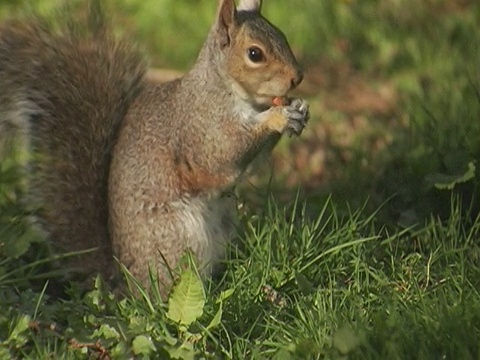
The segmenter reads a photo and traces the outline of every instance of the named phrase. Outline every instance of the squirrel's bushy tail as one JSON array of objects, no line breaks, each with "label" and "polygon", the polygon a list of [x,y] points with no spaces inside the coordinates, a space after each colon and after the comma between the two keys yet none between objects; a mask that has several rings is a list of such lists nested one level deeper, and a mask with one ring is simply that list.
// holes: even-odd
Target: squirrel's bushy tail
[{"label": "squirrel's bushy tail", "polygon": [[34,157],[31,168],[29,199],[39,206],[39,215],[58,252],[83,250],[97,247],[98,251],[76,259],[72,264],[87,271],[100,271],[108,274],[112,255],[108,232],[108,207],[107,186],[111,149],[115,141],[116,132],[130,105],[140,91],[146,66],[140,54],[127,42],[115,39],[95,22],[85,25],[66,26],[62,29],[50,26],[39,20],[33,22],[15,21],[0,25],[0,132],[11,125],[28,132],[29,145]]}]

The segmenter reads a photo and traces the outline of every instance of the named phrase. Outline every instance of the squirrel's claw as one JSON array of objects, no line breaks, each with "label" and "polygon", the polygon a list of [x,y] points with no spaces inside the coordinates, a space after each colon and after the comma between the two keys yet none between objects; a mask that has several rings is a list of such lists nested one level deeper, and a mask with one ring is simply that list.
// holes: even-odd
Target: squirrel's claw
[{"label": "squirrel's claw", "polygon": [[285,130],[289,136],[297,135],[296,136],[301,134],[307,123],[310,115],[309,110],[309,106],[307,101],[302,99],[295,99],[289,105],[284,107],[284,110],[288,119],[287,125]]}]

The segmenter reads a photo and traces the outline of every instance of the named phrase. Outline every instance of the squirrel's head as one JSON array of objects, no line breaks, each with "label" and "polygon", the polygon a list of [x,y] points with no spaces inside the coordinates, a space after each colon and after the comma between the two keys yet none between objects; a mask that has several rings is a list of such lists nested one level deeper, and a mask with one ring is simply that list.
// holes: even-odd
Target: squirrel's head
[{"label": "squirrel's head", "polygon": [[230,81],[234,92],[246,100],[257,106],[271,106],[273,98],[286,96],[288,92],[299,85],[303,78],[303,73],[291,50],[284,34],[261,15],[261,0],[241,0],[237,8],[233,0],[220,0],[216,22],[210,35],[214,37],[214,46],[220,48],[220,52],[214,51],[221,56],[217,60],[219,67]]}]

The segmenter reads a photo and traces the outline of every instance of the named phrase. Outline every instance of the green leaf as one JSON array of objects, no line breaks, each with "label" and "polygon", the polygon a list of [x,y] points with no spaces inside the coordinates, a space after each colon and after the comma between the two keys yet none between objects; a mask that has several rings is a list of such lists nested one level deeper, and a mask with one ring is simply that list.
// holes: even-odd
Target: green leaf
[{"label": "green leaf", "polygon": [[205,303],[205,296],[202,283],[197,273],[190,269],[186,269],[182,274],[180,282],[176,284],[169,299],[169,306],[167,316],[170,320],[185,326],[189,326],[202,315]]},{"label": "green leaf", "polygon": [[0,359],[9,359],[13,358],[12,355],[8,349],[4,347],[0,347]]},{"label": "green leaf", "polygon": [[222,305],[222,303],[220,303],[219,307],[215,315],[211,321],[206,328],[208,330],[212,329],[216,327],[220,324],[223,312]]},{"label": "green leaf", "polygon": [[99,329],[95,330],[91,336],[91,338],[96,338],[101,337],[105,339],[119,339],[120,335],[116,329],[107,324],[102,324]]},{"label": "green leaf", "polygon": [[231,288],[221,292],[220,295],[216,301],[217,304],[219,304],[219,307],[215,315],[209,324],[206,329],[208,330],[212,329],[216,327],[220,324],[223,312],[223,301],[224,301],[233,295],[234,291],[235,290]]},{"label": "green leaf", "polygon": [[27,315],[23,315],[23,316],[19,318],[9,335],[8,340],[9,342],[13,342],[18,345],[22,345],[26,343],[27,342],[27,338],[26,337],[23,333],[27,331],[29,329],[29,325],[31,321],[31,317]]},{"label": "green leaf", "polygon": [[273,356],[272,360],[293,360],[294,358],[291,352],[286,349],[281,349]]},{"label": "green leaf", "polygon": [[116,346],[112,348],[111,353],[113,359],[118,358],[126,358],[125,353],[126,355],[129,351],[129,346],[123,341],[119,341],[116,345]]},{"label": "green leaf", "polygon": [[11,239],[11,238],[6,240],[3,245],[4,251],[6,256],[15,259],[26,253],[29,247],[30,247],[30,243],[27,238],[26,240],[24,237],[17,237],[19,238]]},{"label": "green leaf", "polygon": [[[14,259],[19,257],[26,253],[32,243],[37,243],[41,242],[45,239],[42,234],[39,230],[32,227],[27,227],[25,230],[15,234],[17,236],[7,236],[3,244],[3,250],[6,256]],[[13,225],[14,226],[22,226],[23,228],[23,224]]]},{"label": "green leaf", "polygon": [[315,354],[320,351],[320,350],[317,344],[313,341],[308,339],[304,339],[299,343],[294,346],[289,346],[288,350],[290,350],[294,351],[295,358],[298,359],[309,359]]},{"label": "green leaf", "polygon": [[150,356],[156,349],[151,339],[146,336],[142,335],[140,335],[135,337],[132,343],[132,349],[135,355],[139,355]]},{"label": "green leaf", "polygon": [[192,345],[187,343],[185,343],[178,347],[175,347],[167,348],[167,351],[172,359],[190,360],[194,360],[195,358],[195,351]]},{"label": "green leaf", "polygon": [[101,291],[99,290],[92,290],[85,295],[85,301],[95,310],[103,310],[105,307],[102,301],[103,297]]},{"label": "green leaf", "polygon": [[426,176],[426,181],[430,187],[434,187],[441,190],[452,190],[457,184],[464,183],[474,178],[475,176],[476,167],[474,162],[470,161],[467,165],[466,168],[462,174],[444,174],[438,173]]},{"label": "green leaf", "polygon": [[233,295],[233,294],[235,290],[231,288],[228,289],[221,292],[219,297],[216,302],[216,303],[220,303],[224,301]]},{"label": "green leaf", "polygon": [[334,333],[333,338],[333,347],[341,353],[339,354],[345,355],[352,351],[360,345],[360,341],[359,337],[355,334],[351,328],[347,327],[342,327]]}]

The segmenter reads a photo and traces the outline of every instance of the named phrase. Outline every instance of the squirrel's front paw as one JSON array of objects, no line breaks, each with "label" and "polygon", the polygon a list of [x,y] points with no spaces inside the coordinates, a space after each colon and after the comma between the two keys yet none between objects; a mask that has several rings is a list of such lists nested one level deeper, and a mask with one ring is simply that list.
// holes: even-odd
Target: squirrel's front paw
[{"label": "squirrel's front paw", "polygon": [[289,105],[283,105],[273,106],[256,116],[255,121],[259,129],[278,132],[282,134],[286,132],[290,135],[300,135],[306,125],[309,118],[309,105],[305,100],[299,99],[293,99]]},{"label": "squirrel's front paw", "polygon": [[296,135],[300,135],[307,123],[309,119],[309,105],[306,100],[300,99],[294,99],[291,103],[283,108],[285,115],[288,119],[285,130],[289,136]]}]

